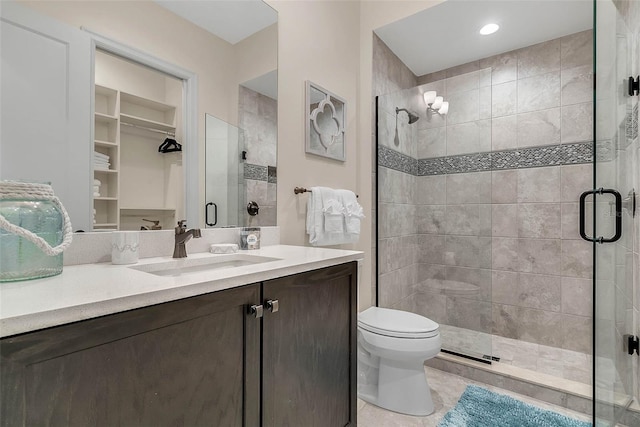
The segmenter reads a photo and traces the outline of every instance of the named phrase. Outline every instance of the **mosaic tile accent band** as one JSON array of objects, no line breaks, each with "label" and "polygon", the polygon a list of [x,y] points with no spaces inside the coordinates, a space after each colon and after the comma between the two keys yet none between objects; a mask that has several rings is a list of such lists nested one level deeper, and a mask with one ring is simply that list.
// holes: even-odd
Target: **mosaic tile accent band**
[{"label": "mosaic tile accent band", "polygon": [[628,112],[626,118],[626,134],[627,140],[629,144],[633,142],[638,136],[638,113],[639,103],[636,103],[631,111]]},{"label": "mosaic tile accent band", "polygon": [[268,166],[268,179],[267,177],[268,183],[277,183],[277,168],[274,166]]},{"label": "mosaic tile accent band", "polygon": [[422,159],[415,159],[384,146],[378,146],[378,164],[382,166],[409,174],[418,176],[452,174],[497,170],[528,168],[589,163],[593,161],[593,148],[591,142],[576,143],[517,149]]},{"label": "mosaic tile accent band", "polygon": [[244,166],[244,179],[247,179],[263,181],[268,181],[268,167],[264,166],[245,163]]}]

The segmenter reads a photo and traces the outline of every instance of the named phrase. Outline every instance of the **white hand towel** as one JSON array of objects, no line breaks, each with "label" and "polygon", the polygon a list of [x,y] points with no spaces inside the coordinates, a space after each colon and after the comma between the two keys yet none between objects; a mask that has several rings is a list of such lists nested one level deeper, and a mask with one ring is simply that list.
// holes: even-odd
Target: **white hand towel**
[{"label": "white hand towel", "polygon": [[341,200],[344,207],[345,232],[350,236],[353,243],[359,239],[361,219],[365,217],[362,206],[358,203],[356,194],[349,190],[336,190],[337,193]]},{"label": "white hand towel", "polygon": [[339,239],[338,234],[345,234],[343,215],[344,213],[344,208],[336,190],[325,187],[320,187],[320,191],[322,200],[322,208],[324,220],[324,232],[328,235],[332,236],[335,239]]},{"label": "white hand towel", "polygon": [[100,193],[96,192],[94,192],[93,195],[93,197],[100,197]]},{"label": "white hand towel", "polygon": [[95,186],[99,186],[101,185],[101,181],[97,179],[94,179],[93,181],[93,185]]},{"label": "white hand towel", "polygon": [[339,245],[356,241],[358,235],[350,235],[345,232],[344,207],[340,198],[334,189],[323,187],[311,187],[312,192],[308,200],[307,225],[307,229],[310,244],[314,246],[320,246]]},{"label": "white hand towel", "polygon": [[314,244],[317,242],[319,234],[322,233],[323,218],[322,213],[322,203],[320,187],[311,187],[307,203],[307,221],[306,226],[309,237],[310,244]]}]

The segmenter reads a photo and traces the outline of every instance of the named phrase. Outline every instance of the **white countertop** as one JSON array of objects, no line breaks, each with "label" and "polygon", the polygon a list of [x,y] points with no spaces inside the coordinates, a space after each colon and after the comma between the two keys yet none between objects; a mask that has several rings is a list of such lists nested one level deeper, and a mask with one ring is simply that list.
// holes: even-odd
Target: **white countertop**
[{"label": "white countertop", "polygon": [[[245,266],[205,271],[174,277],[158,276],[131,268],[147,264],[170,261],[171,257],[146,258],[133,265],[115,265],[107,263],[66,266],[61,275],[47,278],[27,281],[0,283],[0,337],[4,337],[147,306],[217,291],[362,259],[364,253],[355,251],[280,245],[266,246],[259,250],[243,251],[239,253],[276,258],[280,260]],[[208,253],[189,254],[189,259],[223,256]]]}]

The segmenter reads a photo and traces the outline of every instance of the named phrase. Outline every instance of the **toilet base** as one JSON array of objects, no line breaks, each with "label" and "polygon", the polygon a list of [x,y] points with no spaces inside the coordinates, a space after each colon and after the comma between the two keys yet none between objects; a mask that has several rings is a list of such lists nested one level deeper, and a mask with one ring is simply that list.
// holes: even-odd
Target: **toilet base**
[{"label": "toilet base", "polygon": [[359,390],[358,397],[365,401],[385,409],[412,416],[427,416],[434,412],[434,406],[429,385],[425,375],[423,362],[408,363],[392,360],[380,359],[377,396],[364,390]]}]

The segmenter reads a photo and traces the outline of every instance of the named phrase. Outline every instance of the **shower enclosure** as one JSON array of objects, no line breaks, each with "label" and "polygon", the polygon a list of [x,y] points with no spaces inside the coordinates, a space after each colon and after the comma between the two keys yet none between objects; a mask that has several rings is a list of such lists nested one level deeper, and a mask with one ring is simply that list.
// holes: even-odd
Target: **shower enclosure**
[{"label": "shower enclosure", "polygon": [[[594,346],[594,413],[597,426],[611,426],[619,423],[630,426],[640,425],[640,413],[637,408],[640,392],[638,362],[638,354],[633,351],[633,343],[640,334],[640,223],[638,219],[636,194],[640,184],[640,144],[638,136],[638,92],[630,88],[629,77],[634,83],[640,73],[640,2],[613,2],[609,0],[597,0],[595,4],[596,51],[595,132],[596,149],[594,189],[601,188],[615,190],[618,194],[618,202],[609,194],[597,195],[593,210],[595,217],[595,236],[613,240],[620,233],[620,239],[609,243],[593,243],[595,265]],[[636,410],[629,409],[635,401]]]},{"label": "shower enclosure", "polygon": [[[640,144],[638,136],[638,93],[633,86],[640,71],[640,2],[596,0],[594,28],[424,76],[416,76],[416,86],[376,97],[377,178],[377,305],[414,312],[440,323],[443,351],[490,363],[498,362],[556,377],[566,385],[591,385],[596,426],[640,425],[640,412],[634,411],[640,393],[638,359],[634,346],[640,333],[640,231],[635,194],[640,186]],[[430,107],[423,95],[434,90],[448,102],[448,113]],[[407,81],[384,75],[379,80],[400,86]],[[606,240],[620,233],[620,239],[607,244]],[[398,61],[389,55],[385,61]]]}]

